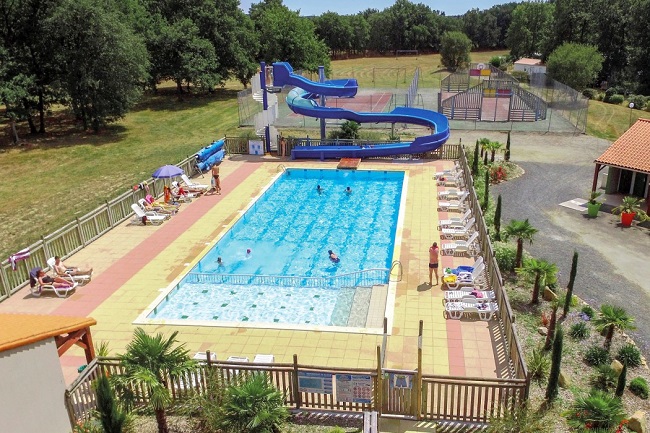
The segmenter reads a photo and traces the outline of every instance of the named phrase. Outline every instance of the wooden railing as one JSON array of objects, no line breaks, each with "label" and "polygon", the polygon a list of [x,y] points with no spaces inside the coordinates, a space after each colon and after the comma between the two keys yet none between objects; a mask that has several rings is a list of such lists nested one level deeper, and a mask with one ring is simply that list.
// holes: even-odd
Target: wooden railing
[{"label": "wooden railing", "polygon": [[[418,374],[417,370],[404,370],[386,369],[381,366],[381,349],[377,347],[377,368],[355,368],[321,367],[299,364],[297,355],[293,355],[293,363],[274,363],[270,364],[224,361],[214,361],[198,364],[195,371],[173,379],[168,377],[166,385],[174,401],[181,401],[192,395],[210,393],[211,389],[228,385],[255,374],[264,374],[270,382],[285,395],[286,408],[307,411],[325,411],[351,413],[360,413],[366,411],[376,411],[381,414],[411,418],[487,423],[491,417],[503,416],[525,401],[527,393],[527,382],[520,379],[492,379],[427,375]],[[102,373],[111,376],[123,374],[124,370],[117,358],[99,358],[92,361],[66,391],[65,402],[72,424],[90,417],[96,408],[95,394],[92,384]],[[368,394],[370,402],[350,402],[337,398],[336,392],[305,392],[300,390],[298,377],[306,372],[315,373],[320,377],[336,381],[336,375],[363,375],[367,377],[371,388]],[[145,389],[133,385],[132,391],[136,405],[146,405],[149,397]],[[396,386],[395,375],[405,377],[401,386]]]}]

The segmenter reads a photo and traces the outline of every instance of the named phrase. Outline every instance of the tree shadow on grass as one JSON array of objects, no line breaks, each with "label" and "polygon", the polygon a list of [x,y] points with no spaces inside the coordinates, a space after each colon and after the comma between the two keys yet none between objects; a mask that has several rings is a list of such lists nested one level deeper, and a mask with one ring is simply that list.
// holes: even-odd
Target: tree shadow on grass
[{"label": "tree shadow on grass", "polygon": [[227,101],[231,101],[237,98],[238,90],[228,89],[218,89],[211,93],[183,93],[180,97],[176,89],[168,88],[160,88],[157,92],[146,92],[142,100],[130,111],[135,112],[148,110],[155,111],[167,111],[171,112],[189,110],[204,107],[210,104]]}]

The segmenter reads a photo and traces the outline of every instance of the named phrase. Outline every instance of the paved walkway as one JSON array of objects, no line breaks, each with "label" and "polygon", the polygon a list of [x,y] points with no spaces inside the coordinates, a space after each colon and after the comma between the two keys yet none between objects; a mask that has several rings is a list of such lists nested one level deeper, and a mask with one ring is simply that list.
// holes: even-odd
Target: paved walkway
[{"label": "paved walkway", "polygon": [[[274,159],[233,157],[221,165],[223,195],[205,196],[182,207],[181,212],[160,226],[143,227],[126,222],[69,259],[74,264],[92,264],[97,272],[93,281],[68,298],[32,298],[26,288],[0,304],[0,311],[92,316],[98,323],[93,329],[94,342],[108,341],[111,354],[121,353],[132,336],[135,318],[167,287],[174,281],[233,224],[246,206],[277,173],[279,161]],[[441,286],[428,286],[428,248],[434,240],[440,243],[437,220],[448,215],[437,212],[437,188],[432,178],[435,172],[451,166],[450,161],[420,163],[362,162],[362,169],[406,170],[408,178],[404,224],[393,255],[403,263],[403,279],[392,287],[394,298],[392,325],[388,339],[386,368],[416,369],[419,319],[424,321],[423,350],[423,370],[425,374],[464,376],[499,377],[506,371],[504,360],[499,358],[502,341],[497,325],[476,320],[448,320],[444,319]],[[277,362],[291,362],[294,353],[303,365],[376,368],[376,347],[381,345],[382,337],[376,333],[348,333],[236,327],[219,327],[142,325],[149,333],[179,331],[179,338],[191,352],[210,350],[222,359],[232,356],[254,357],[256,353],[273,353]],[[62,359],[67,381],[76,377],[76,368],[83,363],[82,352],[73,350]],[[282,162],[288,167],[335,168],[335,162]],[[473,259],[442,257],[441,267],[471,264]],[[209,182],[208,176],[197,181]]]}]

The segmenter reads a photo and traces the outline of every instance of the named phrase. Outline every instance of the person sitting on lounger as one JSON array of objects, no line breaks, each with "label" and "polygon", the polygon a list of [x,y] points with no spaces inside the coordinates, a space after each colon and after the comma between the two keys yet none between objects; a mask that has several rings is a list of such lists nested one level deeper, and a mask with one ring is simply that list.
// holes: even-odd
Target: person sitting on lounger
[{"label": "person sitting on lounger", "polygon": [[40,292],[40,287],[47,285],[51,285],[57,288],[67,288],[72,287],[78,285],[60,277],[52,277],[47,275],[40,267],[35,267],[30,272],[29,281],[32,288],[39,284],[39,294]]},{"label": "person sitting on lounger", "polygon": [[[180,203],[175,204],[162,202],[160,201],[156,201],[152,195],[149,194],[145,196],[145,201],[153,207],[154,209],[159,208],[168,211],[177,212],[180,207]],[[166,186],[163,188],[168,189],[168,187]]]},{"label": "person sitting on lounger", "polygon": [[73,276],[82,275],[92,275],[93,268],[87,269],[81,269],[78,267],[64,264],[59,256],[55,256],[55,264],[54,269],[58,275],[69,275]]}]

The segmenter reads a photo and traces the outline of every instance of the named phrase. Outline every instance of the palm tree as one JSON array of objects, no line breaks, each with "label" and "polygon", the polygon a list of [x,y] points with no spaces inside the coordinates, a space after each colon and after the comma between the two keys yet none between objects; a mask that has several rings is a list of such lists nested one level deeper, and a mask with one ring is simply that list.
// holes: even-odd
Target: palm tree
[{"label": "palm tree", "polygon": [[637,328],[634,325],[634,318],[628,315],[624,308],[607,304],[603,304],[598,315],[593,322],[597,330],[600,332],[606,331],[604,346],[609,352],[614,333],[617,329],[621,331],[628,330],[633,330]]},{"label": "palm tree", "polygon": [[141,328],[135,328],[133,340],[126,346],[126,352],[119,357],[125,372],[115,378],[123,398],[127,402],[135,397],[133,389],[144,389],[149,402],[155,413],[159,433],[168,433],[166,414],[166,409],[171,402],[171,397],[167,382],[167,377],[176,378],[192,371],[196,368],[196,362],[191,360],[183,344],[177,345],[176,337],[179,331],[174,332],[168,339],[161,334],[150,336]]},{"label": "palm tree", "polygon": [[281,426],[289,416],[282,393],[269,382],[266,375],[256,374],[245,379],[243,383],[231,385],[226,390],[224,403],[222,407],[220,426],[225,432],[250,433],[262,433],[279,432]]},{"label": "palm tree", "polygon": [[510,238],[514,237],[517,241],[517,248],[515,268],[519,268],[522,267],[523,243],[526,240],[532,244],[534,235],[539,231],[529,224],[528,218],[524,221],[518,220],[511,220],[508,226],[506,226],[503,232],[503,237],[506,241]]},{"label": "palm tree", "polygon": [[484,146],[486,150],[486,151],[490,151],[490,162],[494,162],[495,160],[495,154],[496,152],[501,150],[503,146],[503,144],[497,141],[488,141]]},{"label": "palm tree", "polygon": [[523,267],[517,268],[517,273],[527,277],[531,277],[534,279],[534,283],[531,304],[539,304],[539,296],[540,290],[543,285],[554,283],[557,279],[557,274],[558,270],[556,265],[549,262],[543,259],[537,259],[532,258],[525,260]]}]

